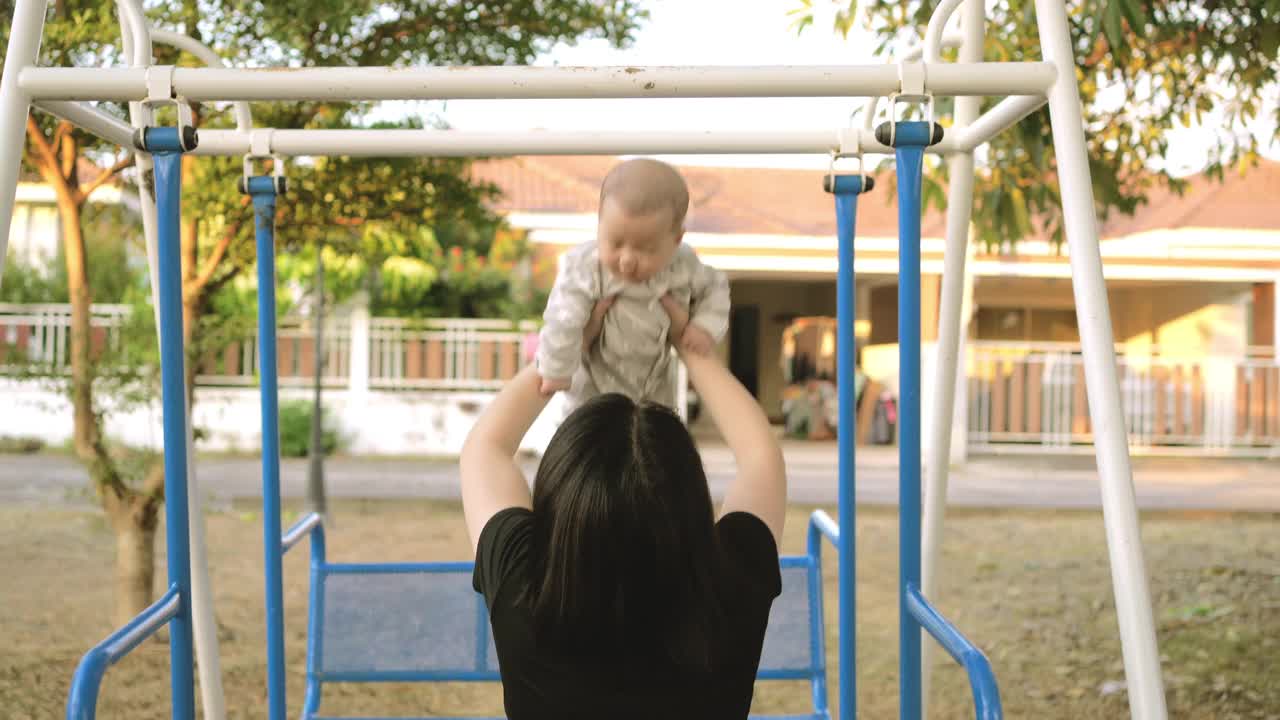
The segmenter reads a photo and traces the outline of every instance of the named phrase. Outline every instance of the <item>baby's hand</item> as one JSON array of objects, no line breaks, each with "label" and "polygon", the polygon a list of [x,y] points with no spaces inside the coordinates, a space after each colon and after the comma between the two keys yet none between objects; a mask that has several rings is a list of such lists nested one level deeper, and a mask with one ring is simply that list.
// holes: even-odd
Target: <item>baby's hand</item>
[{"label": "baby's hand", "polygon": [[566,391],[571,388],[571,379],[564,379],[542,378],[540,387],[540,391],[543,395],[548,396],[552,395],[558,391]]},{"label": "baby's hand", "polygon": [[709,333],[694,323],[689,323],[684,330],[681,340],[682,346],[685,351],[705,356],[711,352],[714,346],[714,341]]}]

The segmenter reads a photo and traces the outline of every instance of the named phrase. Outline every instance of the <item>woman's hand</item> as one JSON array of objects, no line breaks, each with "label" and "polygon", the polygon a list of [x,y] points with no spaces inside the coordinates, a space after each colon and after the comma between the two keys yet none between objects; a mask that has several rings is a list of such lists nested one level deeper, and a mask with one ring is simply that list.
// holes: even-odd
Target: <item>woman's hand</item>
[{"label": "woman's hand", "polygon": [[660,303],[670,319],[670,325],[668,337],[672,345],[676,347],[677,351],[683,351],[681,340],[690,322],[690,316],[688,310],[671,295],[667,293],[660,298]]},{"label": "woman's hand", "polygon": [[700,327],[690,321],[689,312],[676,300],[668,293],[663,296],[660,301],[671,322],[668,336],[670,342],[682,356],[687,353],[691,353],[704,356],[710,354],[715,344],[710,334]]},{"label": "woman's hand", "polygon": [[[582,350],[585,354],[598,338],[602,330],[604,318],[616,299],[616,295],[604,298],[596,303],[583,330],[583,339]],[[571,387],[571,378],[548,378],[542,377],[538,391],[544,396],[549,397],[560,391],[568,391]],[[536,356],[536,349],[537,345],[535,340],[530,354]]]},{"label": "woman's hand", "polygon": [[618,296],[614,295],[599,300],[594,306],[583,332],[583,353],[587,352],[599,336],[602,330],[604,318]]}]

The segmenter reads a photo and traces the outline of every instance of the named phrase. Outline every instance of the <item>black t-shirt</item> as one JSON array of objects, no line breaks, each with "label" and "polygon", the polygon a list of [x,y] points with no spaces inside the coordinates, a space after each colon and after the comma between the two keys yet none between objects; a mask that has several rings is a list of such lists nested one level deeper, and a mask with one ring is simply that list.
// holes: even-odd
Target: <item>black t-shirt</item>
[{"label": "black t-shirt", "polygon": [[533,512],[520,508],[507,508],[494,515],[481,532],[473,577],[474,589],[486,596],[502,678],[506,713],[511,720],[630,718],[649,720],[709,720],[746,718],[749,711],[770,608],[782,590],[777,546],[767,526],[757,517],[744,511],[727,514],[716,525],[722,552],[722,594],[731,605],[727,610],[731,646],[722,648],[714,672],[687,678],[672,670],[648,665],[628,666],[624,657],[615,663],[577,659],[538,650],[534,641],[531,613],[514,603],[528,583]]}]

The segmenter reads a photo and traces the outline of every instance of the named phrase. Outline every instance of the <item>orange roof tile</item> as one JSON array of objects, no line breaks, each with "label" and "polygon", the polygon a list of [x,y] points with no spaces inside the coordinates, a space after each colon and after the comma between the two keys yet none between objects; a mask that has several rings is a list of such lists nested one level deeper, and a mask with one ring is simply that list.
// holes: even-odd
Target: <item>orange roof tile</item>
[{"label": "orange roof tile", "polygon": [[[829,236],[836,232],[830,196],[821,190],[822,171],[783,169],[680,166],[691,188],[690,231],[723,234],[763,234]],[[1114,215],[1101,225],[1103,238],[1115,238],[1146,231],[1187,227],[1280,230],[1280,163],[1264,160],[1246,174],[1229,173],[1221,184],[1203,176],[1192,177],[1188,191],[1181,197],[1162,189],[1152,191],[1148,202],[1131,216]],[[541,156],[479,161],[473,167],[474,177],[495,183],[504,193],[494,208],[502,212],[594,213],[601,180],[618,159],[609,157]],[[858,234],[865,236],[894,236],[898,228],[893,173],[879,173],[877,190],[861,199],[858,214]],[[942,237],[945,226],[944,214],[933,209],[923,218],[922,233],[928,237]]]},{"label": "orange roof tile", "polygon": [[[778,169],[701,167],[680,166],[680,170],[689,184],[691,199],[688,227],[689,231],[723,234],[768,234],[818,236],[834,235],[836,229],[831,197],[821,189],[823,171]],[[597,208],[599,187],[606,173],[619,159],[607,157],[547,156],[478,161],[473,167],[473,177],[496,184],[503,192],[494,209],[505,212],[594,213]],[[858,232],[865,235],[890,236],[896,234],[897,220],[890,175],[882,174],[878,188],[859,202]],[[922,230],[926,236],[941,236],[945,227],[943,215],[935,211],[926,216]]]},{"label": "orange roof tile", "polygon": [[1189,228],[1250,229],[1280,231],[1280,162],[1262,159],[1259,164],[1243,173],[1227,170],[1221,182],[1202,175],[1189,178],[1188,186],[1182,197],[1164,188],[1154,190],[1149,194],[1147,203],[1136,210],[1133,216],[1115,216],[1104,223],[1101,234],[1108,239],[1152,230]]}]

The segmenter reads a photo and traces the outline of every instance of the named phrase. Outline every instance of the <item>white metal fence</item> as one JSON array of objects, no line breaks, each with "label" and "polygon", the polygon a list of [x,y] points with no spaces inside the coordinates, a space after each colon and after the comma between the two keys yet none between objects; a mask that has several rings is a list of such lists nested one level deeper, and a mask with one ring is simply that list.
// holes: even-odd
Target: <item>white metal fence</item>
[{"label": "white metal fence", "polygon": [[[351,390],[496,390],[526,364],[525,340],[538,329],[536,323],[490,320],[373,318],[359,310],[325,324],[321,353],[316,350],[314,328],[304,319],[283,319],[278,330],[278,371],[282,387],[311,384],[318,354],[323,356],[324,385]],[[1174,355],[1153,348],[1138,354],[1117,350],[1122,402],[1132,448],[1154,452],[1212,453],[1257,456],[1280,455],[1280,365],[1271,348],[1259,348],[1237,357]],[[968,446],[976,451],[1088,451],[1093,441],[1079,345],[1054,343],[1013,343],[978,341],[967,345]],[[0,305],[0,373],[13,375],[34,363],[44,372],[69,367],[69,305]],[[251,386],[257,384],[257,341],[251,334],[200,356],[197,382],[205,386]],[[91,317],[91,346],[97,350],[118,347],[128,306],[94,305]]]},{"label": "white metal fence", "polygon": [[[1280,364],[1270,348],[1259,348],[1239,356],[1193,356],[1162,353],[1157,347],[1138,354],[1117,350],[1122,405],[1131,447],[1144,451],[1206,453],[1264,456],[1280,453]],[[1088,450],[1093,440],[1082,360],[1078,344],[975,342],[968,346],[968,433],[970,447],[977,450]]]},{"label": "white metal fence", "polygon": [[[318,356],[323,358],[322,376],[325,386],[350,389],[415,390],[495,390],[525,365],[524,339],[538,328],[533,322],[514,323],[500,320],[372,318],[359,308],[348,318],[336,318],[326,323],[322,334],[323,346],[317,354],[314,327],[308,319],[286,318],[278,326],[278,372],[281,386],[311,385]],[[0,373],[15,374],[21,367],[40,362],[43,370],[69,367],[70,306],[66,305],[9,305],[0,305]],[[258,383],[258,342],[251,333],[209,350],[198,358],[197,383],[204,386],[249,386]],[[93,305],[91,322],[93,347],[119,346],[120,329],[130,309],[126,306]]]},{"label": "white metal fence", "polygon": [[[314,381],[316,354],[314,324],[308,320],[286,317],[279,322],[277,332],[277,368],[279,383],[283,386],[311,385]],[[255,385],[258,381],[259,356],[256,333],[226,343],[221,349],[207,352],[200,358],[197,383],[203,385]],[[327,387],[345,388],[349,382],[351,346],[350,322],[340,318],[327,321],[322,334],[322,382]]]},{"label": "white metal fence", "polygon": [[[11,373],[35,366],[42,372],[69,369],[70,324],[71,320],[70,306],[65,304],[0,304],[0,372]],[[93,353],[108,348],[114,350],[119,348],[121,329],[130,309],[123,305],[96,304],[91,307],[90,329],[90,346]]]},{"label": "white metal fence", "polygon": [[369,325],[369,387],[383,389],[497,389],[504,380],[514,376],[525,363],[523,344],[527,335],[538,330],[535,322],[514,323],[500,320],[444,319],[417,321],[395,318],[372,318]]}]

